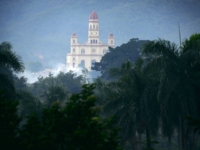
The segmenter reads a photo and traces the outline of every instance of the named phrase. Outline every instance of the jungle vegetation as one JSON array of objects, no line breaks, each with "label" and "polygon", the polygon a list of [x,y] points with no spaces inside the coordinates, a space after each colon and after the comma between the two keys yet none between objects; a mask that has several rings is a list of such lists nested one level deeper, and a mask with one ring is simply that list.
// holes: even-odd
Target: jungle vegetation
[{"label": "jungle vegetation", "polygon": [[23,72],[25,68],[20,56],[13,52],[11,44],[7,42],[0,43],[0,140],[1,146],[7,149],[15,148],[26,149],[46,149],[59,150],[63,149],[74,150],[83,150],[88,149],[103,150],[118,150],[122,149],[129,150],[196,150],[200,149],[200,85],[200,34],[193,34],[179,45],[163,39],[151,41],[146,40],[132,39],[127,43],[115,48],[109,48],[109,52],[104,55],[100,63],[95,63],[94,70],[101,71],[101,76],[95,79],[92,84],[87,84],[85,75],[77,75],[71,71],[66,73],[60,72],[56,77],[51,74],[46,78],[40,77],[37,82],[32,84],[28,83],[26,77],[18,77],[15,73]]}]

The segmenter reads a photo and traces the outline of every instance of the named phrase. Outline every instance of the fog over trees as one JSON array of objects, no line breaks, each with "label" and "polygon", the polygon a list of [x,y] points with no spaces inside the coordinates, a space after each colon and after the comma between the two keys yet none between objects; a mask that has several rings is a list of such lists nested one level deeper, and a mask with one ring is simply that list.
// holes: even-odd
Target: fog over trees
[{"label": "fog over trees", "polygon": [[51,74],[47,77],[39,77],[37,82],[32,83],[27,83],[27,77],[17,77],[16,72],[23,72],[25,68],[20,56],[14,52],[10,43],[6,42],[0,43],[0,94],[1,126],[0,130],[1,136],[1,145],[7,149],[15,148],[26,149],[108,149],[142,150],[144,149],[183,150],[196,150],[200,148],[200,139],[199,135],[200,131],[200,97],[199,93],[200,85],[200,34],[193,34],[179,45],[164,39],[160,39],[152,41],[146,40],[132,39],[127,43],[115,48],[110,48],[108,53],[102,57],[101,62],[95,64],[93,68],[95,70],[101,71],[101,76],[95,79],[91,84],[87,84],[88,80],[86,74],[78,75],[71,71],[66,73],[61,71],[56,77]]},{"label": "fog over trees", "polygon": [[[130,0],[124,1],[103,1],[92,0],[68,1],[60,0],[56,1],[46,0],[37,1],[13,0],[8,1],[2,0],[0,4],[0,125],[0,149],[43,150],[164,150],[200,150],[200,25],[200,2],[196,0],[159,1],[155,0],[134,1]],[[116,39],[116,47],[110,47],[100,61],[94,63],[91,71],[81,69],[73,70],[66,70],[65,57],[70,47],[70,35],[75,31],[79,37],[82,44],[86,41],[89,15],[93,9],[98,12],[100,24],[100,38],[104,44],[106,37],[112,32]],[[30,80],[29,75],[35,79]],[[178,22],[181,27],[178,29]]]}]

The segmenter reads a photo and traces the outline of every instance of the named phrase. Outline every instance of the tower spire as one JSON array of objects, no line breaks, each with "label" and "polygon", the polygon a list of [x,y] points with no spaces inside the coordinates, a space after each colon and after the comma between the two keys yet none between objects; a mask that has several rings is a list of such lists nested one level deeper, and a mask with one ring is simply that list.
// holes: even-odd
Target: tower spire
[{"label": "tower spire", "polygon": [[99,44],[100,43],[99,38],[99,26],[98,17],[97,13],[93,10],[94,11],[90,14],[89,21],[88,36],[88,44],[93,44],[91,45],[95,44]]}]

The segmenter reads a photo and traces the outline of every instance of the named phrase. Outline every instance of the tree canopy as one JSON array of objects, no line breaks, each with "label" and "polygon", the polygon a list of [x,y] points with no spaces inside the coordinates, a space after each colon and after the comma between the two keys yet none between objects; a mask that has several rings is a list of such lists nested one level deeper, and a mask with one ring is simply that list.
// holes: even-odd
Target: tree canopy
[{"label": "tree canopy", "polygon": [[93,68],[92,69],[94,70],[101,71],[102,75],[101,77],[106,78],[108,74],[108,70],[111,68],[113,68],[120,67],[122,63],[129,60],[129,61],[134,63],[137,59],[139,56],[140,51],[142,48],[144,44],[150,42],[147,40],[139,40],[138,38],[134,38],[129,41],[129,42],[118,47],[114,48],[109,47],[109,48],[108,52],[104,55],[99,63],[97,61],[95,64]]}]

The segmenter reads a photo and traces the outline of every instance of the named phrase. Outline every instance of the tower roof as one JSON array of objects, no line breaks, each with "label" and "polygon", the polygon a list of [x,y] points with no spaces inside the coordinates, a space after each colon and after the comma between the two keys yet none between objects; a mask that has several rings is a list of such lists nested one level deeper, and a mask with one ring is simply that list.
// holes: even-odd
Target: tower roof
[{"label": "tower roof", "polygon": [[90,18],[88,19],[93,20],[98,20],[98,16],[96,12],[94,11],[90,14]]},{"label": "tower roof", "polygon": [[113,37],[113,34],[111,32],[109,36],[112,37]]},{"label": "tower roof", "polygon": [[71,37],[76,37],[77,36],[76,33],[73,33]]},{"label": "tower roof", "polygon": [[114,39],[114,36],[111,32],[110,35],[107,37],[110,39]]}]

